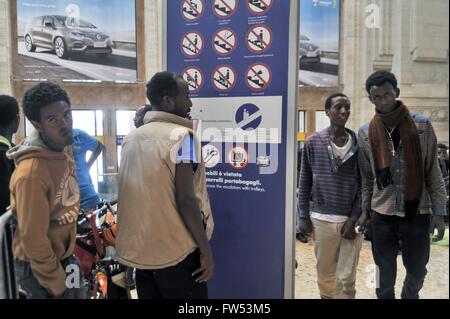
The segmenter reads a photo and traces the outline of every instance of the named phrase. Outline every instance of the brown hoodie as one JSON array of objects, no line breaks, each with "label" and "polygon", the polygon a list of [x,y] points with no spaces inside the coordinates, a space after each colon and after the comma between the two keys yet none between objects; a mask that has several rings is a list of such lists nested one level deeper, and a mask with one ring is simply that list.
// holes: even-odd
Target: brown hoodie
[{"label": "brown hoodie", "polygon": [[8,158],[15,160],[16,168],[11,178],[10,186],[11,194],[11,206],[13,213],[17,216],[18,228],[14,240],[14,254],[16,258],[30,263],[33,273],[43,288],[50,289],[55,296],[63,294],[65,288],[65,272],[60,261],[72,255],[76,237],[76,224],[79,206],[79,192],[73,159],[64,152],[55,152],[48,149],[40,138],[39,133],[35,132],[22,143],[11,149],[7,153]]}]

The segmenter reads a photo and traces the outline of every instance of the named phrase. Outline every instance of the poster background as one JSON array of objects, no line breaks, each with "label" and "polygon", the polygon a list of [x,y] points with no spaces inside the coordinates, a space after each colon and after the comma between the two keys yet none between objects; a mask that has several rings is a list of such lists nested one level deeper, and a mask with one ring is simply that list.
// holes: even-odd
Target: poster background
[{"label": "poster background", "polygon": [[[18,49],[20,69],[19,75],[24,79],[56,79],[80,81],[86,80],[103,81],[136,82],[137,73],[135,0],[17,0],[17,21]],[[33,17],[45,15],[58,15],[67,16],[69,7],[74,5],[78,6],[80,19],[87,21],[95,25],[97,29],[109,35],[114,43],[112,55],[108,57],[99,57],[94,54],[78,54],[66,60],[58,58],[50,49],[37,47],[35,52],[27,52],[23,43],[27,25]]]},{"label": "poster background", "polygon": [[[310,41],[300,40],[300,51],[311,44],[318,47],[320,51],[320,63],[311,57],[311,59],[306,58],[302,60],[300,56],[300,61],[299,86],[333,87],[338,86],[339,37],[340,23],[340,0],[300,0],[300,34],[307,37]],[[311,52],[311,50],[307,49],[306,50]]]}]

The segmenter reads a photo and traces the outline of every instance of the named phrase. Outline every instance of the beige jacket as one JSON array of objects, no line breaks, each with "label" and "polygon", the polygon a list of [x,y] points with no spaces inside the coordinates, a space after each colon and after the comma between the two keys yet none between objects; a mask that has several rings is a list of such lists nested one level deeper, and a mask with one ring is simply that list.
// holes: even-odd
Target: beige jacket
[{"label": "beige jacket", "polygon": [[[197,245],[183,222],[177,208],[175,192],[175,181],[176,159],[179,147],[187,134],[195,135],[192,129],[192,121],[164,112],[150,111],[145,117],[143,126],[129,134],[124,140],[122,147],[120,171],[119,170],[117,236],[116,245],[118,260],[125,265],[141,269],[159,269],[175,265],[196,249]],[[209,240],[213,230],[213,221],[206,184],[204,163],[199,163],[194,175],[195,192],[207,226],[206,231]],[[200,144],[195,139],[197,158],[201,159],[201,153]]]}]

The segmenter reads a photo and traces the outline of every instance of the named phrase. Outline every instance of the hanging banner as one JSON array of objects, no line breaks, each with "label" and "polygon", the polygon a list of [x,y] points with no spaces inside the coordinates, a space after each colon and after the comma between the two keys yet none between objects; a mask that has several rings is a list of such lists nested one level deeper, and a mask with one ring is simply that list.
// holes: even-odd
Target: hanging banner
[{"label": "hanging banner", "polygon": [[135,83],[137,79],[136,34],[135,0],[17,0],[17,25],[19,66],[18,75],[24,80],[38,81],[47,80],[62,80],[68,82],[94,82],[108,81],[124,83]]},{"label": "hanging banner", "polygon": [[[290,105],[293,114],[288,117],[288,100],[295,104],[297,52],[297,39],[290,41],[291,3],[295,3],[294,8],[298,10],[297,1],[275,0],[231,0],[199,1],[176,0],[167,2],[166,14],[167,26],[167,45],[166,49],[167,69],[181,74],[188,84],[193,105],[190,117],[200,120],[198,131],[203,146],[202,153],[207,169],[207,183],[215,221],[215,228],[211,243],[215,262],[215,274],[209,283],[210,298],[275,298],[292,297],[292,287],[285,282],[293,278],[292,255],[294,241],[289,237],[293,229],[292,223],[286,223],[287,218],[293,216],[293,204],[294,184],[287,186],[286,177],[294,176],[294,169],[287,166],[288,145],[295,145],[294,123],[295,119],[295,105]],[[294,33],[298,34],[297,17],[294,13]],[[294,67],[289,70],[289,61],[294,61]],[[288,83],[295,89],[288,92]],[[293,199],[287,206],[287,198]],[[290,42],[295,49],[290,51]]]},{"label": "hanging banner", "polygon": [[340,0],[300,0],[300,29],[299,52],[299,86],[336,87],[339,85],[338,73],[339,67],[339,51],[340,9]]}]

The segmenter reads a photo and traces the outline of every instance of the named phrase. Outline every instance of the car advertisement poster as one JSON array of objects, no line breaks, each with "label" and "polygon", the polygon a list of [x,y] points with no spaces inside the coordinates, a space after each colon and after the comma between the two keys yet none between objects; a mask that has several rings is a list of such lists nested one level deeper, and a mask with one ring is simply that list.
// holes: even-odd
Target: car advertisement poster
[{"label": "car advertisement poster", "polygon": [[300,0],[300,28],[299,51],[299,86],[332,87],[338,86],[339,52],[339,32],[340,0]]},{"label": "car advertisement poster", "polygon": [[102,82],[135,83],[137,79],[136,34],[136,25],[135,0],[17,0],[17,22],[19,77],[23,80],[39,81],[55,79],[70,82]]}]

